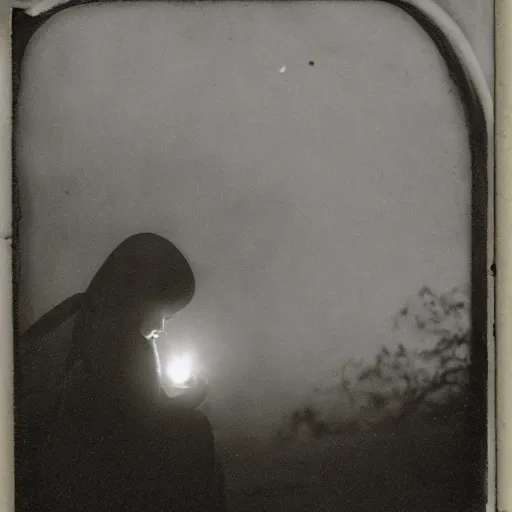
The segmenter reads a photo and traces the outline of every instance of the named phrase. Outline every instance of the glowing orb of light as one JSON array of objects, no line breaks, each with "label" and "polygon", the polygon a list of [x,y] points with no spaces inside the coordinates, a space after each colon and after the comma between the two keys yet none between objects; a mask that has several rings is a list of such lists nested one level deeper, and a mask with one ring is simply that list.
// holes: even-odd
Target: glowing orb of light
[{"label": "glowing orb of light", "polygon": [[166,367],[166,373],[167,377],[171,380],[173,384],[180,386],[185,384],[192,376],[192,361],[190,355],[182,355],[180,356],[176,356],[171,358]]}]

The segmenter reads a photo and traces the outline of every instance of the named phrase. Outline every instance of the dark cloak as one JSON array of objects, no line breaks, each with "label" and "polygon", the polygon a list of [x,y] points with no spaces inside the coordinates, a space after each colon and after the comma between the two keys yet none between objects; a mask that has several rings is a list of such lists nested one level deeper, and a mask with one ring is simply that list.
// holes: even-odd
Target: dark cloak
[{"label": "dark cloak", "polygon": [[[171,401],[162,393],[158,381],[154,354],[150,345],[140,332],[141,320],[149,315],[171,315],[189,303],[195,291],[194,275],[186,259],[176,247],[164,238],[151,234],[138,234],[127,239],[113,251],[94,277],[85,293],[72,297],[46,315],[24,334],[21,343],[34,345],[66,319],[74,314],[73,334],[62,367],[59,385],[46,398],[46,406],[35,420],[28,408],[29,400],[24,403],[23,389],[29,387],[22,377],[18,419],[18,439],[23,438],[17,445],[18,493],[20,510],[55,511],[208,511],[225,510],[223,488],[215,453],[212,429],[206,417],[200,412]],[[202,397],[191,397],[200,403]]]}]

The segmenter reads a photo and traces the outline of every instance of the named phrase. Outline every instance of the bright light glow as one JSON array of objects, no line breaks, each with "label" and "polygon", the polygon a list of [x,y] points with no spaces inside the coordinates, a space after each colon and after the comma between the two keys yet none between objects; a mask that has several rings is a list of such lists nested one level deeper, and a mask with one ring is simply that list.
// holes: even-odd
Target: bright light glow
[{"label": "bright light glow", "polygon": [[182,385],[189,380],[192,376],[192,361],[190,355],[184,355],[180,356],[176,356],[171,359],[166,368],[166,374],[169,379],[176,385]]}]

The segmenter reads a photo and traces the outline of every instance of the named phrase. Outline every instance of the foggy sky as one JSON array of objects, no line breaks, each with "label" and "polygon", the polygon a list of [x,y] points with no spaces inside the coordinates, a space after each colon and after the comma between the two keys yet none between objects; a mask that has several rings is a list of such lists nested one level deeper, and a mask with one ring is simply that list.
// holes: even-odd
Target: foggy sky
[{"label": "foggy sky", "polygon": [[260,412],[297,399],[327,377],[343,357],[370,354],[394,336],[390,329],[392,315],[424,284],[441,293],[469,281],[470,159],[461,109],[440,57],[425,33],[397,8],[378,4],[312,2],[308,4],[252,4],[93,6],[67,9],[41,28],[30,43],[24,63],[17,140],[23,211],[22,238],[21,327],[25,327],[65,297],[83,290],[108,253],[127,236],[140,231],[152,231],[170,238],[190,260],[199,285],[193,302],[168,327],[170,334],[194,345],[217,388],[218,401],[236,396],[247,410],[257,402]]}]

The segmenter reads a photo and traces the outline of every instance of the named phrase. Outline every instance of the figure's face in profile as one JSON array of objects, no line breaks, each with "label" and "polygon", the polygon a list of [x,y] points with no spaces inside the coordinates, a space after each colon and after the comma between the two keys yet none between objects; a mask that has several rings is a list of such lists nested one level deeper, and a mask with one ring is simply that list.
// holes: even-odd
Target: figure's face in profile
[{"label": "figure's face in profile", "polygon": [[175,398],[194,390],[201,390],[204,385],[203,379],[198,374],[197,361],[194,355],[194,348],[184,347],[179,343],[174,342],[171,347],[167,344],[163,352],[163,361],[158,340],[165,335],[167,322],[182,308],[184,304],[170,304],[154,303],[145,308],[144,314],[141,316],[140,331],[153,350],[160,384],[168,397]]},{"label": "figure's face in profile", "polygon": [[148,340],[155,340],[162,336],[165,332],[165,323],[172,318],[179,308],[169,304],[155,303],[148,306],[145,310],[141,320],[140,329],[142,335]]}]

